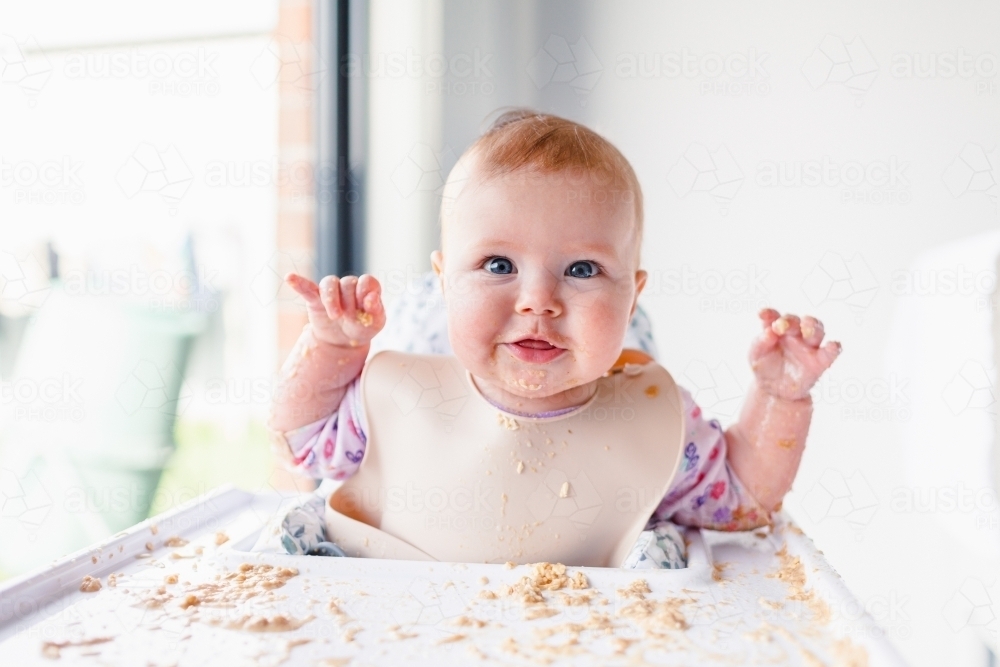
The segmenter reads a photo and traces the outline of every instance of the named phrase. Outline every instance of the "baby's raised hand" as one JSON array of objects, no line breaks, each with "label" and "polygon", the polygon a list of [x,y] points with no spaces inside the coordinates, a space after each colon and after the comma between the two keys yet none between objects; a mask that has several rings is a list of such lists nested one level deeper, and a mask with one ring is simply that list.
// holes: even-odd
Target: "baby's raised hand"
[{"label": "baby's raised hand", "polygon": [[798,400],[808,396],[810,389],[841,352],[840,342],[831,341],[820,347],[824,336],[823,323],[808,315],[800,321],[797,316],[789,314],[782,316],[774,309],[766,308],[759,312],[764,331],[751,347],[749,359],[759,387],[770,395],[790,400]]},{"label": "baby's raised hand", "polygon": [[315,339],[340,346],[355,347],[367,344],[385,326],[385,313],[380,294],[381,288],[377,279],[370,275],[337,277],[326,276],[317,284],[309,279],[291,272],[285,279],[289,286],[306,300],[309,319]]}]

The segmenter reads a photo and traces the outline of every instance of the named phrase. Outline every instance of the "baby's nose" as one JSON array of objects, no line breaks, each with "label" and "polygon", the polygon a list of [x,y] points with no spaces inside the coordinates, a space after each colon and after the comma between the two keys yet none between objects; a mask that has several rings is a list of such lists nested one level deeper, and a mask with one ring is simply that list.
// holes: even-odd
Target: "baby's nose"
[{"label": "baby's nose", "polygon": [[535,277],[529,277],[523,280],[515,307],[516,311],[521,314],[557,316],[562,313],[563,307],[557,293],[558,283],[549,276],[539,276]]}]

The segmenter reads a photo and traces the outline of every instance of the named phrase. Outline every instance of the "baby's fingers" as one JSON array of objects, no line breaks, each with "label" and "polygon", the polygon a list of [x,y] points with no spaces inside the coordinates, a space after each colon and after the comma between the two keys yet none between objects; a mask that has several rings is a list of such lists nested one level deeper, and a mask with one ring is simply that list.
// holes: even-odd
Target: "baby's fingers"
[{"label": "baby's fingers", "polygon": [[319,302],[320,295],[318,286],[311,280],[295,273],[290,273],[285,276],[285,281],[295,292],[301,296],[311,305]]},{"label": "baby's fingers", "polygon": [[354,320],[358,307],[356,294],[357,290],[357,277],[353,276],[346,276],[340,279],[340,295],[343,317],[347,320]]},{"label": "baby's fingers", "polygon": [[758,315],[762,322],[764,329],[769,329],[772,323],[780,317],[780,313],[776,310],[772,308],[764,308],[759,311]]},{"label": "baby's fingers", "polygon": [[780,337],[769,325],[762,332],[760,336],[753,341],[750,351],[749,356],[751,363],[762,357],[770,351],[776,348]]},{"label": "baby's fingers", "polygon": [[320,283],[320,289],[322,297],[322,301],[327,317],[331,320],[336,320],[341,317],[343,309],[341,301],[341,280],[336,276],[325,276]]},{"label": "baby's fingers", "polygon": [[799,337],[801,335],[800,326],[800,321],[798,317],[790,314],[786,314],[773,322],[770,327],[774,332],[780,336],[785,336],[789,338]]},{"label": "baby's fingers", "polygon": [[842,347],[840,343],[836,341],[831,341],[816,350],[816,357],[822,364],[824,369],[829,368],[836,359],[842,353]]},{"label": "baby's fingers", "polygon": [[825,334],[825,330],[822,322],[810,316],[805,316],[801,323],[801,330],[803,341],[813,347],[818,347],[822,341]]},{"label": "baby's fingers", "polygon": [[359,278],[357,286],[357,302],[360,309],[374,316],[382,312],[383,308],[381,300],[381,286],[377,279],[369,274],[364,274]]}]

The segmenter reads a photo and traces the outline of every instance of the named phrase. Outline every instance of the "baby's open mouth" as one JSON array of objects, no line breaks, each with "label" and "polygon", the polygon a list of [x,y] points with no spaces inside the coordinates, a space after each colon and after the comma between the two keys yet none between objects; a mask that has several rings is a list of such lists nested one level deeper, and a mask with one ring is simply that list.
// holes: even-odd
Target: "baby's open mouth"
[{"label": "baby's open mouth", "polygon": [[554,359],[566,351],[565,349],[555,346],[544,340],[528,338],[505,344],[505,347],[519,360],[531,363],[545,363]]}]

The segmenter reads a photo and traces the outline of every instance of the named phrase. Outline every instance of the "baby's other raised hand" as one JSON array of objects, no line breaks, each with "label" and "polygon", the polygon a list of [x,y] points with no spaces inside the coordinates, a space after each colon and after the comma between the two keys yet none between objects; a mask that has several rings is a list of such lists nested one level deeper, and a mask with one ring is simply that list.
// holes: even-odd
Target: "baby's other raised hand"
[{"label": "baby's other raised hand", "polygon": [[759,312],[764,331],[751,347],[749,359],[759,387],[770,395],[789,400],[798,400],[807,397],[812,386],[840,354],[842,348],[839,342],[831,341],[820,347],[825,334],[821,321],[807,315],[801,320],[795,315],[788,314],[781,316],[775,309],[765,308]]},{"label": "baby's other raised hand", "polygon": [[309,319],[315,339],[339,346],[354,347],[365,345],[385,326],[385,311],[380,297],[381,287],[376,277],[366,274],[359,277],[351,276],[326,276],[317,284],[309,279],[291,272],[285,279],[289,286],[306,300]]}]

